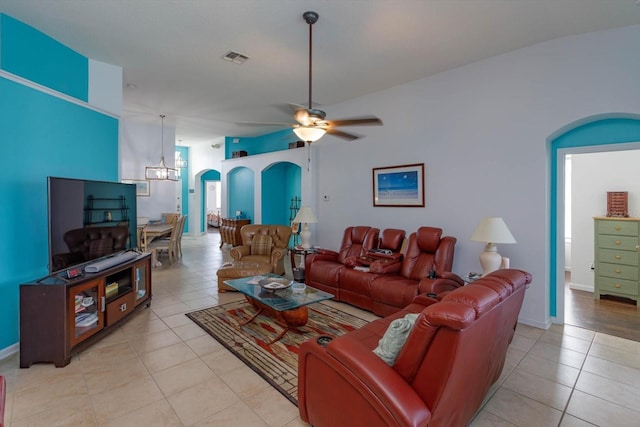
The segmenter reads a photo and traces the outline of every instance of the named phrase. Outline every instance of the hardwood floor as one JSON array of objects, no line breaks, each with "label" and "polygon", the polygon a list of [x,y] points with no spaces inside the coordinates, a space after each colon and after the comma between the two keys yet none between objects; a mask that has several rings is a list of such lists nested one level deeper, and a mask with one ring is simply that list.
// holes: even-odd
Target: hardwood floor
[{"label": "hardwood floor", "polygon": [[594,299],[592,293],[578,290],[573,290],[565,285],[565,324],[572,325],[640,342],[640,309],[633,300],[620,299],[604,296],[599,300]]}]

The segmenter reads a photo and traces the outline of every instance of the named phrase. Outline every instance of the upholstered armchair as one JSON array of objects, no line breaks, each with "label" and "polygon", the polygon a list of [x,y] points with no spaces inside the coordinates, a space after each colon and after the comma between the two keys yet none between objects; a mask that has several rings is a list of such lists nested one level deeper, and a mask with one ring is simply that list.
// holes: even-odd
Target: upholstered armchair
[{"label": "upholstered armchair", "polygon": [[232,248],[230,252],[231,257],[236,261],[251,262],[262,262],[269,263],[272,267],[273,272],[280,275],[284,274],[284,257],[286,254],[289,241],[291,234],[291,228],[287,226],[281,225],[249,224],[243,226],[240,232],[242,240],[242,245]]}]

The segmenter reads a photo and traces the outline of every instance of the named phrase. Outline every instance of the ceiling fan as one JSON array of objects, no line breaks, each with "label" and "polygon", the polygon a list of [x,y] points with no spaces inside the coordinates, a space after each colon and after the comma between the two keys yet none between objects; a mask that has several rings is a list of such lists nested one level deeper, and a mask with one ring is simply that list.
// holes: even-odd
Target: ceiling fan
[{"label": "ceiling fan", "polygon": [[[318,13],[311,11],[307,11],[302,15],[306,23],[309,24],[309,65],[308,108],[304,106],[295,104],[288,104],[293,112],[293,117],[297,123],[268,123],[271,124],[286,124],[292,126],[295,134],[302,140],[309,143],[319,140],[325,133],[347,140],[354,140],[359,138],[359,136],[339,130],[336,127],[350,126],[373,125],[382,125],[382,121],[378,118],[374,116],[335,120],[327,120],[325,112],[317,108],[313,108],[312,93],[312,25],[317,22],[319,17]],[[250,124],[248,123],[237,123],[240,124]]]}]

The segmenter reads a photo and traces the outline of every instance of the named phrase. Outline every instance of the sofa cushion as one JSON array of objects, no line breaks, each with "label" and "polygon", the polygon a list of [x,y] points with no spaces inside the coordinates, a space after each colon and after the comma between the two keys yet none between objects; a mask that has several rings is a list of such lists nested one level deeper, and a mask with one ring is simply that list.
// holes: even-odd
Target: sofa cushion
[{"label": "sofa cushion", "polygon": [[404,345],[410,332],[414,325],[418,314],[414,313],[409,313],[402,318],[396,319],[392,321],[377,346],[373,351],[377,355],[390,366],[392,367],[400,351]]},{"label": "sofa cushion", "polygon": [[268,235],[264,235],[256,234],[253,238],[251,245],[251,255],[270,255],[272,250],[273,242],[272,237]]}]

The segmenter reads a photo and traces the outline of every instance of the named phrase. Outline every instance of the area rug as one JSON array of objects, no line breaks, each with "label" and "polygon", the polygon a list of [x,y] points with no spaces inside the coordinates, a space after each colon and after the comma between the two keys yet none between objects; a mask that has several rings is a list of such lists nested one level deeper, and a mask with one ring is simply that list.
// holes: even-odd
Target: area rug
[{"label": "area rug", "polygon": [[268,316],[261,314],[253,321],[243,326],[239,325],[252,317],[256,311],[248,302],[242,300],[185,314],[193,321],[228,349],[293,403],[297,406],[297,377],[299,346],[308,339],[320,335],[339,336],[364,325],[368,322],[323,303],[316,303],[309,306],[309,319],[306,325],[295,330],[290,330],[278,341],[270,345],[266,343],[273,340],[283,330],[282,326]]}]

